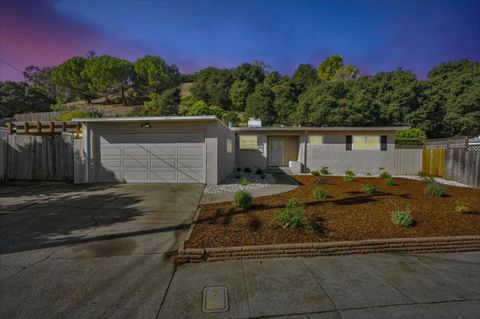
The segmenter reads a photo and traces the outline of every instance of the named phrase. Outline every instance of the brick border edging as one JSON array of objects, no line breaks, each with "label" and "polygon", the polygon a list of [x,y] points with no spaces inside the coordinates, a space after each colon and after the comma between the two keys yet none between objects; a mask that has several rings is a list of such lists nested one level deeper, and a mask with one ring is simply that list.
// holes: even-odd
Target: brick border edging
[{"label": "brick border edging", "polygon": [[[451,237],[431,237],[409,238],[378,239],[355,241],[346,241],[330,242],[286,244],[248,246],[225,247],[207,248],[184,248],[184,240],[180,245],[176,259],[177,263],[212,261],[219,261],[260,258],[287,257],[305,257],[381,253],[440,253],[455,252],[476,251],[480,251],[480,236],[453,236]],[[185,240],[189,239],[195,222],[195,218]],[[199,218],[198,217],[198,210],[195,217]]]}]

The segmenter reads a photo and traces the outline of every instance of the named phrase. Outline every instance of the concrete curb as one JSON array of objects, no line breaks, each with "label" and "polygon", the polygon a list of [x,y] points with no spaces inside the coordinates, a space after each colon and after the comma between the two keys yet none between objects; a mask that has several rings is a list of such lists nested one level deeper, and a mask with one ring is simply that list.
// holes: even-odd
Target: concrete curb
[{"label": "concrete curb", "polygon": [[213,261],[220,261],[244,259],[286,257],[302,257],[325,256],[382,253],[444,253],[455,252],[476,251],[480,251],[480,236],[455,236],[451,237],[433,237],[411,238],[375,239],[369,240],[309,243],[268,245],[248,246],[203,248],[184,248],[184,242],[179,248],[176,259],[178,263]]},{"label": "concrete curb", "polygon": [[185,242],[189,240],[191,236],[195,225],[199,217],[201,209],[198,207],[195,213],[191,224],[188,230],[184,239],[179,242],[178,251],[182,251],[185,250]]}]

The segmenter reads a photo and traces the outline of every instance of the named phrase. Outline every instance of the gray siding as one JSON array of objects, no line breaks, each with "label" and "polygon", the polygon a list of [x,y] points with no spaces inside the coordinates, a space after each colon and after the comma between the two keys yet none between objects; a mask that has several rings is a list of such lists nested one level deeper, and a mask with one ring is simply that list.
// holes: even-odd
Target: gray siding
[{"label": "gray siding", "polygon": [[[243,169],[243,168],[248,167],[251,169],[258,167],[262,169],[265,169],[267,165],[267,134],[260,132],[243,132],[237,136],[236,141],[237,146],[236,161],[236,166]],[[257,141],[257,150],[243,150],[239,149],[239,135],[254,135],[258,136]]]},{"label": "gray siding", "polygon": [[[235,167],[236,149],[236,144],[235,133],[221,123],[217,121],[217,141],[218,145],[217,156],[218,169],[217,174],[217,181],[219,182],[233,171]],[[229,138],[232,142],[232,153],[228,155],[227,148],[227,141]]]},{"label": "gray siding", "polygon": [[[356,131],[347,133],[324,133],[318,134],[324,136],[322,145],[312,145],[307,143],[306,162],[305,164],[307,172],[325,167],[334,175],[343,175],[347,170],[351,170],[357,173],[364,174],[368,173],[373,174],[377,174],[384,169],[390,172],[394,172],[394,156],[395,152],[394,143],[394,133],[374,132],[369,131],[367,132]],[[346,151],[346,135],[387,135],[387,151],[373,150],[356,150]]]}]

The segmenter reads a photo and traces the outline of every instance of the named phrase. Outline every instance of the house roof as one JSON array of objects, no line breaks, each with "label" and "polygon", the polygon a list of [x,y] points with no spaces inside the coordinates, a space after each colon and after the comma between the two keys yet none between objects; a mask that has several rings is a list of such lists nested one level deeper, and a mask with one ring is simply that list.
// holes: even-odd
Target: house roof
[{"label": "house roof", "polygon": [[71,120],[72,122],[91,123],[105,123],[128,122],[141,122],[145,121],[154,122],[159,122],[163,121],[167,122],[198,121],[218,121],[218,118],[215,116],[208,115],[206,116],[162,116],[140,117],[120,117],[98,118],[74,118]]},{"label": "house roof", "polygon": [[381,127],[236,127],[230,128],[234,131],[278,131],[282,132],[291,131],[395,131],[406,130],[410,128],[409,126],[401,126],[391,127],[383,126]]}]

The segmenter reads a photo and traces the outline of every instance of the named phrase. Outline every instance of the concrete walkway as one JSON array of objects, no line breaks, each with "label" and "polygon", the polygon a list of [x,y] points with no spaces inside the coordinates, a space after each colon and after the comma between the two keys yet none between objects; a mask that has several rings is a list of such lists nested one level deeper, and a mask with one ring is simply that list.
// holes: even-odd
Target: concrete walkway
[{"label": "concrete walkway", "polygon": [[[213,263],[187,264],[178,268],[171,283],[164,303],[159,314],[159,318],[255,318],[259,317],[298,318],[469,318],[478,318],[480,311],[480,252],[468,253],[433,255],[383,255],[253,260]],[[201,312],[203,288],[209,286],[224,286],[228,288],[230,308],[228,312],[214,314]]]},{"label": "concrete walkway", "polygon": [[[287,175],[272,175],[275,179],[277,183],[260,188],[254,189],[249,191],[253,197],[259,197],[273,195],[285,192],[291,191],[299,186],[297,182],[291,177]],[[224,192],[222,193],[204,194],[201,201],[201,204],[207,204],[223,202],[232,201],[233,192]]]}]

